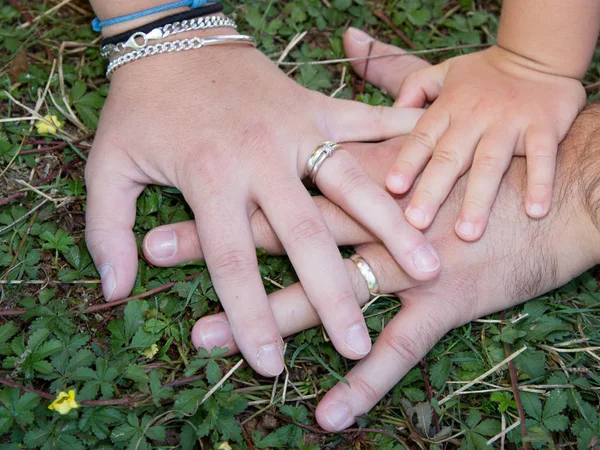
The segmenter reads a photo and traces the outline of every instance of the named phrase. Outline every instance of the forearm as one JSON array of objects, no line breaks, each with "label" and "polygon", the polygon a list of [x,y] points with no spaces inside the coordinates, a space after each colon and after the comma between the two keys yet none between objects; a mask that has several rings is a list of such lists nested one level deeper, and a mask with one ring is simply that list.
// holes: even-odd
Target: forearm
[{"label": "forearm", "polygon": [[590,62],[595,46],[600,28],[600,2],[596,0],[575,0],[571,1],[559,0],[505,0],[497,40],[498,46],[527,59],[538,66],[539,70],[558,75],[582,79]]},{"label": "forearm", "polygon": [[556,182],[557,189],[554,197],[552,209],[554,212],[549,218],[552,235],[548,238],[556,250],[555,255],[561,266],[569,267],[570,273],[564,273],[560,285],[584,270],[600,263],[600,125],[598,119],[600,115],[600,104],[596,103],[588,106],[580,113],[560,147],[557,163]]}]

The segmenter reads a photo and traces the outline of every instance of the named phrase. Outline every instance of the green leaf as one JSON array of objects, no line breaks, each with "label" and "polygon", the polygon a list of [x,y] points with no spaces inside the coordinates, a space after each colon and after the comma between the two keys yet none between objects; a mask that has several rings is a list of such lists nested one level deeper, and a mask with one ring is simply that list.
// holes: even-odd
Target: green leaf
[{"label": "green leaf", "polygon": [[231,439],[237,441],[241,440],[241,429],[239,424],[234,417],[220,417],[217,423],[217,428],[221,435],[224,440],[229,440]]},{"label": "green leaf", "polygon": [[47,337],[52,333],[47,329],[41,328],[31,333],[27,343],[27,347],[31,352],[35,352],[40,345],[45,342]]},{"label": "green leaf", "polygon": [[74,244],[74,239],[69,236],[67,232],[59,228],[53,236],[49,231],[47,231],[41,234],[40,238],[47,241],[42,247],[46,249],[54,249],[59,251],[63,253],[68,252],[70,247]]},{"label": "green leaf", "polygon": [[75,380],[85,381],[92,380],[97,380],[98,378],[96,372],[92,369],[88,367],[80,367],[74,373],[72,378]]},{"label": "green leaf", "polygon": [[135,382],[141,383],[145,383],[149,382],[148,375],[144,369],[137,365],[133,365],[128,368],[126,375],[126,379],[127,378]]},{"label": "green leaf", "polygon": [[140,328],[134,335],[131,341],[131,347],[139,349],[146,349],[156,342],[161,338],[161,334],[150,334]]},{"label": "green leaf", "polygon": [[50,340],[41,345],[34,353],[37,358],[44,359],[52,355],[57,353],[63,349],[63,345],[60,341],[56,340]]},{"label": "green leaf", "polygon": [[449,376],[451,367],[451,362],[449,357],[443,357],[438,361],[431,367],[430,374],[430,381],[437,389],[441,389],[443,387]]},{"label": "green leaf", "polygon": [[4,343],[6,342],[16,334],[19,330],[19,328],[11,321],[10,321],[0,326],[0,343]]},{"label": "green leaf", "polygon": [[175,396],[175,402],[174,409],[179,412],[183,412],[185,414],[190,414],[195,412],[198,406],[204,397],[206,395],[207,391],[203,389],[189,389],[178,392]]},{"label": "green leaf", "polygon": [[97,127],[99,119],[99,114],[97,110],[88,106],[75,103],[75,108],[81,119],[84,125],[91,130],[95,130]]},{"label": "green leaf", "polygon": [[143,312],[145,312],[148,308],[148,304],[146,301],[134,300],[129,302],[125,308],[124,314],[125,326],[125,335],[127,340],[130,340],[135,334],[144,324]]},{"label": "green leaf", "polygon": [[78,424],[79,430],[84,431],[91,430],[95,436],[101,439],[106,439],[110,434],[110,430],[109,426],[122,422],[123,416],[119,411],[113,408],[104,407],[100,408],[85,408],[82,414],[82,417]]},{"label": "green leaf", "polygon": [[545,402],[542,415],[544,424],[546,421],[546,419],[559,414],[566,408],[568,399],[568,394],[563,390],[553,390]]},{"label": "green leaf", "polygon": [[300,423],[307,423],[308,417],[308,409],[303,405],[294,406],[288,405],[284,405],[280,407],[280,412],[291,417],[293,421]]},{"label": "green leaf", "polygon": [[513,344],[516,340],[523,337],[528,334],[524,331],[509,327],[505,327],[502,331],[500,336],[500,340],[509,344]]},{"label": "green leaf", "polygon": [[166,433],[165,428],[164,426],[154,426],[149,428],[146,432],[146,436],[152,440],[157,441],[164,441]]},{"label": "green leaf", "polygon": [[34,448],[43,446],[46,442],[50,436],[52,432],[52,428],[45,426],[43,427],[38,427],[34,428],[26,433],[23,441],[25,445],[29,448]]},{"label": "green leaf", "polygon": [[207,380],[209,384],[213,385],[217,383],[222,377],[222,372],[218,364],[213,360],[209,360],[208,365],[207,363],[206,370]]},{"label": "green leaf", "polygon": [[6,433],[10,430],[12,426],[14,421],[13,416],[9,410],[0,406],[0,435]]},{"label": "green leaf", "polygon": [[474,429],[474,431],[484,436],[491,437],[501,432],[501,426],[500,421],[492,419],[486,419],[477,425]]},{"label": "green leaf", "polygon": [[482,415],[480,411],[476,409],[470,409],[468,414],[467,416],[466,423],[470,428],[474,428],[481,420],[482,419]]},{"label": "green leaf", "polygon": [[538,342],[543,340],[552,333],[560,331],[568,331],[570,328],[566,323],[555,317],[547,316],[542,316],[533,323],[535,324],[526,323],[527,329],[526,333],[528,341],[533,341]]},{"label": "green leaf", "polygon": [[182,450],[192,450],[195,448],[195,444],[198,442],[195,429],[189,423],[185,423],[182,428],[180,435],[180,440],[179,444]]},{"label": "green leaf", "polygon": [[427,9],[420,9],[409,13],[408,17],[411,23],[416,26],[423,26],[427,24],[431,21],[431,12]]},{"label": "green leaf", "polygon": [[105,99],[101,95],[96,92],[89,92],[82,97],[77,100],[76,105],[81,105],[96,109],[100,109],[103,107]]},{"label": "green leaf", "polygon": [[569,425],[569,418],[566,416],[560,414],[558,415],[554,415],[550,417],[544,419],[543,424],[548,430],[555,432],[563,431],[567,429]]},{"label": "green leaf", "polygon": [[331,74],[326,70],[320,66],[310,65],[303,65],[300,69],[300,77],[299,82],[308,89],[317,90],[328,89],[332,87]]},{"label": "green leaf", "polygon": [[77,80],[73,85],[71,92],[73,99],[76,100],[80,99],[83,96],[87,90],[87,86],[86,85],[83,81]]},{"label": "green leaf", "polygon": [[515,365],[518,370],[527,374],[530,378],[535,378],[543,376],[545,372],[545,353],[528,349],[519,355],[514,359]]},{"label": "green leaf", "polygon": [[542,404],[539,398],[539,395],[534,393],[528,392],[520,392],[520,394],[524,410],[532,418],[541,421],[542,419]]},{"label": "green leaf", "polygon": [[352,6],[352,0],[334,0],[333,4],[336,9],[340,11],[345,11]]}]

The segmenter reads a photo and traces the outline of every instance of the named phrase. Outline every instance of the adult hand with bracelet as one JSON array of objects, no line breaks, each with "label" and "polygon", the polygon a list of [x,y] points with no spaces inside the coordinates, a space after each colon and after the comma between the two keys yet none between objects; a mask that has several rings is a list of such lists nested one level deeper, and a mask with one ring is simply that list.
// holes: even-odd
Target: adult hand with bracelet
[{"label": "adult hand with bracelet", "polygon": [[[260,208],[279,237],[313,305],[318,312],[337,350],[345,357],[358,360],[370,351],[371,343],[349,276],[334,239],[301,180],[306,174],[307,161],[317,146],[324,141],[377,141],[408,132],[421,115],[421,109],[374,108],[364,104],[330,98],[303,88],[288,78],[267,58],[252,47],[224,45],[147,57],[123,66],[115,71],[85,172],[88,192],[86,242],[100,274],[105,298],[110,301],[126,297],[133,287],[137,271],[137,247],[132,229],[135,221],[136,200],[146,185],[153,184],[178,187],[195,214],[198,234],[217,294],[228,314],[236,342],[249,363],[262,375],[278,375],[283,369],[282,340],[259,273],[249,219]],[[430,280],[439,274],[439,258],[422,233],[408,225],[392,197],[370,179],[349,152],[338,148],[333,158],[316,160],[313,175],[320,168],[316,182],[321,191],[366,227],[383,242],[409,275],[419,280]],[[158,0],[139,0],[128,2],[91,0],[100,19],[118,16],[164,3]],[[176,234],[166,231],[150,237],[162,243],[151,252],[155,260],[172,257],[178,247]],[[146,23],[150,19],[144,18],[104,28],[107,37]],[[220,29],[186,32],[186,37],[219,36]],[[337,146],[327,145],[318,147],[324,159]]]},{"label": "adult hand with bracelet", "polygon": [[[465,243],[450,229],[466,189],[468,174],[461,178],[445,201],[426,235],[437,246],[444,261],[444,270],[439,278],[425,283],[418,282],[407,275],[383,246],[342,210],[323,197],[314,197],[339,245],[358,245],[355,249],[369,267],[366,271],[350,260],[346,260],[360,304],[365,304],[371,297],[374,278],[381,293],[395,293],[402,299],[402,307],[381,333],[368,356],[360,361],[346,376],[349,386],[339,382],[320,401],[315,414],[320,426],[329,431],[338,431],[351,425],[357,417],[367,412],[451,329],[488,314],[508,308],[562,285],[583,271],[600,262],[599,200],[600,196],[599,105],[595,103],[582,112],[562,144],[557,167],[557,189],[550,215],[538,221],[519,213],[525,199],[525,182],[526,164],[524,158],[515,158],[500,187],[496,206],[488,226],[491,230],[475,243]],[[283,336],[290,335],[318,324],[320,319],[309,302],[301,284],[297,283],[268,296]],[[427,65],[412,55],[400,58],[371,60],[367,80],[395,95],[406,75]],[[397,148],[406,139],[398,138],[379,145],[353,144],[347,147],[374,179],[383,185],[388,168],[394,163]],[[237,352],[238,346],[231,331],[228,315],[222,313],[200,319],[192,331],[192,340],[198,348],[228,347],[230,355]],[[162,261],[155,260],[146,252],[151,262],[167,266],[203,258],[202,251],[193,222],[182,222],[156,228],[148,236],[166,229],[177,234],[179,241],[187,243],[176,256]],[[395,53],[400,49],[380,43],[371,46],[365,34],[352,29],[345,37],[346,51],[349,57]],[[263,214],[259,211],[251,218],[256,244],[274,254],[285,251]],[[398,203],[404,207],[409,200],[398,197]],[[364,66],[358,63],[354,66],[360,74]]]}]

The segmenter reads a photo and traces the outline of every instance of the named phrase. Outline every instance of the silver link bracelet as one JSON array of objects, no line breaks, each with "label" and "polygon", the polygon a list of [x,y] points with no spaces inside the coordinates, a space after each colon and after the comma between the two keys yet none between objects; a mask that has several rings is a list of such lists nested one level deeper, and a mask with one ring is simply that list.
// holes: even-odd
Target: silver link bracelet
[{"label": "silver link bracelet", "polygon": [[101,52],[101,56],[105,58],[110,58],[118,54],[128,50],[139,50],[144,48],[148,45],[150,41],[163,39],[170,36],[189,31],[210,29],[223,27],[237,29],[237,25],[233,19],[227,17],[217,16],[210,16],[206,17],[201,17],[165,25],[162,27],[156,28],[147,33],[139,32],[134,33],[127,41],[116,44],[109,44],[102,47]]},{"label": "silver link bracelet", "polygon": [[222,35],[202,38],[197,37],[186,39],[170,41],[153,45],[149,45],[137,50],[130,52],[118,57],[110,62],[107,69],[106,76],[109,80],[117,69],[132,62],[146,57],[165,53],[185,51],[197,49],[207,46],[226,44],[248,44],[254,46],[256,45],[254,38],[250,36],[242,35]]}]

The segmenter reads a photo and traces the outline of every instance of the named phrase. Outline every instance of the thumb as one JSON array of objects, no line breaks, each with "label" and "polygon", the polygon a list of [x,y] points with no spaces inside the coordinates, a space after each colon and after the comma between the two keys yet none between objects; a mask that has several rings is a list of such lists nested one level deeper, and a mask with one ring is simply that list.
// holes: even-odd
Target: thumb
[{"label": "thumb", "polygon": [[404,107],[423,108],[427,103],[433,103],[439,95],[447,72],[446,64],[444,63],[438,65],[426,68],[412,73],[405,78],[401,86],[396,99],[395,106]]},{"label": "thumb", "polygon": [[112,160],[100,160],[93,157],[93,150],[86,168],[87,201],[86,218],[86,242],[93,260],[100,274],[104,296],[107,301],[124,298],[131,292],[136,278],[138,262],[136,241],[133,232],[136,209],[136,199],[144,189],[142,185],[122,175],[121,167]]},{"label": "thumb", "polygon": [[376,86],[386,90],[392,97],[396,98],[404,79],[413,72],[430,67],[430,64],[416,56],[406,53],[403,49],[376,40],[366,33],[356,28],[349,28],[344,36],[344,45],[346,53],[349,58],[365,58],[369,56],[393,55],[393,56],[370,59],[366,59],[351,61],[351,65],[357,74]]}]

